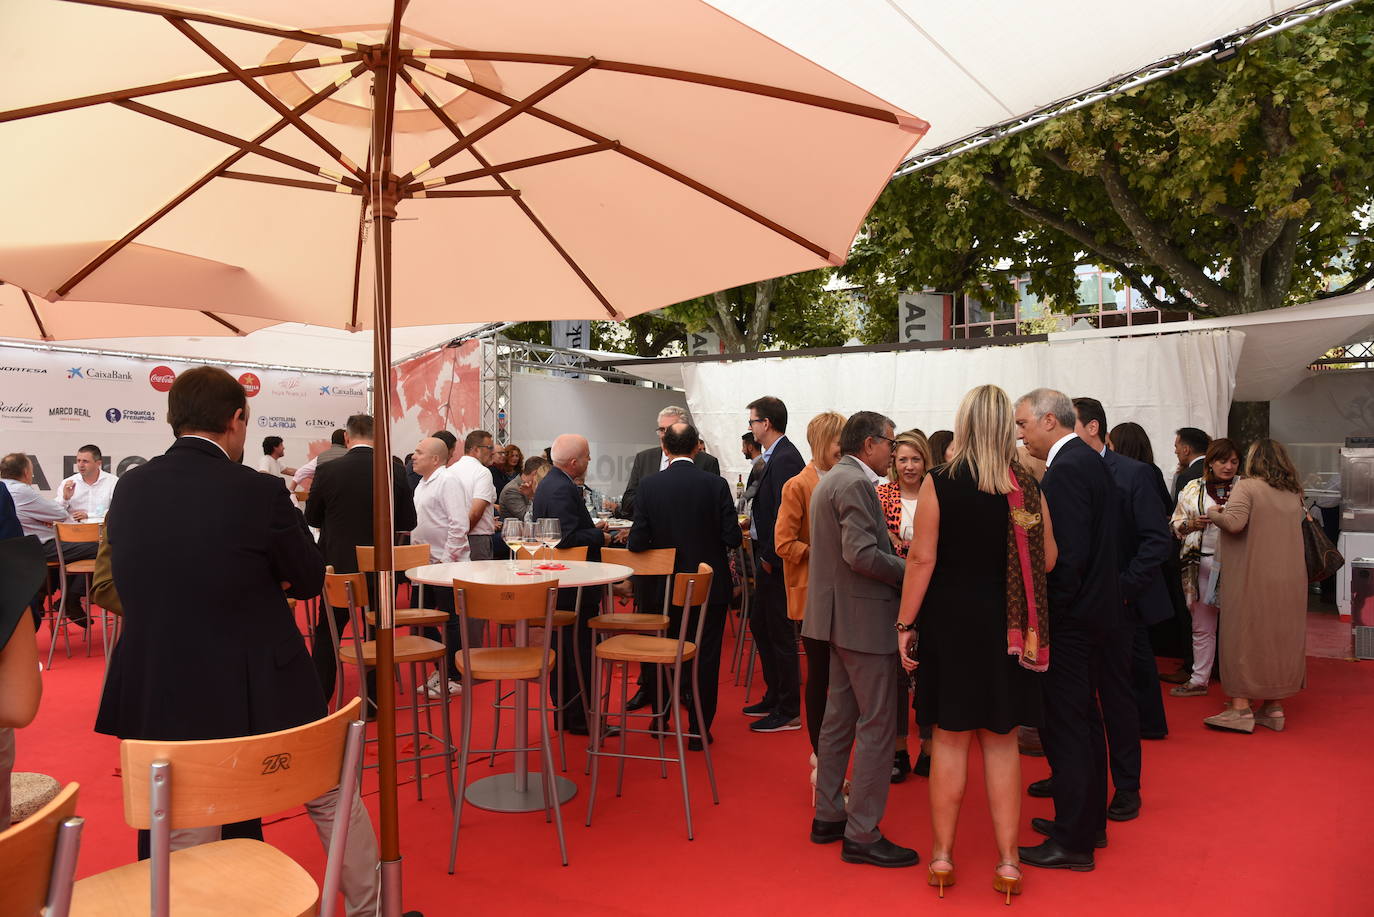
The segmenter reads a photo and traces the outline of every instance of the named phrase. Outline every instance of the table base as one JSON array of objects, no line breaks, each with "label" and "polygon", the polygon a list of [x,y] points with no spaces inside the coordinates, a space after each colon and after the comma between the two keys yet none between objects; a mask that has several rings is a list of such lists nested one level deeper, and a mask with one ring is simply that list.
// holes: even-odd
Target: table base
[{"label": "table base", "polygon": [[[493,812],[514,813],[538,811],[545,807],[542,775],[538,772],[529,772],[527,788],[524,792],[515,789],[515,773],[508,773],[486,777],[469,784],[464,794],[466,800],[479,808]],[[560,804],[565,804],[576,795],[577,785],[566,777],[554,776]]]}]

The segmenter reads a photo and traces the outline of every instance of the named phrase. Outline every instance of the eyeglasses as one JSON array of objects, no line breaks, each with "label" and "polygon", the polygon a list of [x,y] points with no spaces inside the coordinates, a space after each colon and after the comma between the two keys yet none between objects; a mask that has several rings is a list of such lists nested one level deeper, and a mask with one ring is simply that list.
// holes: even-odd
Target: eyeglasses
[{"label": "eyeglasses", "polygon": [[895,439],[883,436],[874,436],[873,439],[881,440],[887,442],[891,447],[895,449],[897,445],[897,441]]},{"label": "eyeglasses", "polygon": [[752,425],[766,422],[766,419],[760,418],[752,418],[747,422],[752,428]]},{"label": "eyeglasses", "polygon": [[660,426],[656,428],[656,434],[662,435],[667,432],[667,427]]}]

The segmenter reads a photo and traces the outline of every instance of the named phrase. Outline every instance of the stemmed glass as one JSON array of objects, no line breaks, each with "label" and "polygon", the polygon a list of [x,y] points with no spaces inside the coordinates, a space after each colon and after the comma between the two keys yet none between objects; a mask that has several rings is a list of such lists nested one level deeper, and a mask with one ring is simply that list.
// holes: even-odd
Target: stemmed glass
[{"label": "stemmed glass", "polygon": [[549,551],[549,558],[546,563],[551,562],[553,558],[552,550],[561,540],[561,526],[558,518],[542,518],[536,521],[536,536],[538,540]]},{"label": "stemmed glass", "polygon": [[502,522],[502,538],[510,552],[509,569],[511,573],[517,572],[517,565],[520,549],[526,541],[526,525],[521,519],[508,518]]},{"label": "stemmed glass", "polygon": [[612,501],[607,497],[603,495],[600,499],[599,504],[596,508],[595,513],[597,519],[603,522],[607,521],[612,515]]}]

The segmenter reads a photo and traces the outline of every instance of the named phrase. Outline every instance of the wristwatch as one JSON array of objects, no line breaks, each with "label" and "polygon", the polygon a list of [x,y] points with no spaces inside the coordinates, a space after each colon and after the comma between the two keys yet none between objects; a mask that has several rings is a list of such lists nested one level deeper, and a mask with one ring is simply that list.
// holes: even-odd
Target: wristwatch
[{"label": "wristwatch", "polygon": [[899,632],[906,632],[914,629],[914,621],[912,625],[903,624],[901,621],[896,621],[894,625],[896,630]]}]

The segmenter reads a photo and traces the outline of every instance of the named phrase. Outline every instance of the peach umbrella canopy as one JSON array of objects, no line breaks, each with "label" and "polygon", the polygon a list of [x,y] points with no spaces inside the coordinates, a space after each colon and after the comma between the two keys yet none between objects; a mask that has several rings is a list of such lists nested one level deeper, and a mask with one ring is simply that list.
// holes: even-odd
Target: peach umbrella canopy
[{"label": "peach umbrella canopy", "polygon": [[406,9],[399,42],[403,57],[389,186],[368,173],[372,71],[392,6],[375,0],[210,0],[195,11],[116,0],[7,0],[0,21],[0,187],[8,216],[0,227],[0,277],[46,298],[146,304],[354,329],[369,326],[374,265],[360,234],[373,199],[396,207],[391,273],[395,324],[627,316],[749,281],[843,262],[868,207],[927,125],[698,0],[625,3],[615,0],[526,0],[513,9],[499,0],[416,0]]}]

